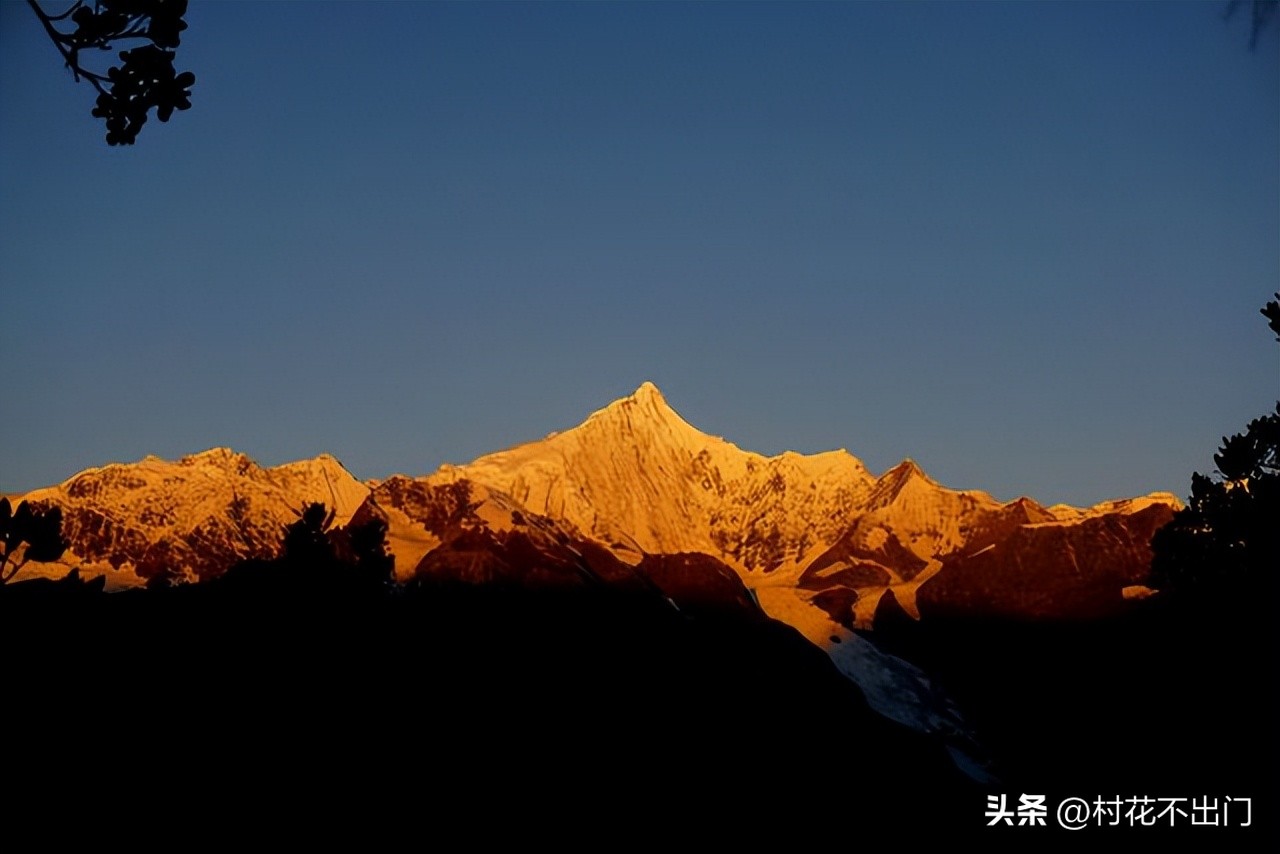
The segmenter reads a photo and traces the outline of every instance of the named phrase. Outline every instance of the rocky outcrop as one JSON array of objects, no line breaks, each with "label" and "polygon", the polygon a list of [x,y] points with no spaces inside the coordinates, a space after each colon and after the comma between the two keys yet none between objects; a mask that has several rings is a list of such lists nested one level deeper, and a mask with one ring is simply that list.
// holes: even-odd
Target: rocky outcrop
[{"label": "rocky outcrop", "polygon": [[917,599],[922,617],[945,615],[1016,617],[1026,619],[1058,619],[1098,617],[1121,610],[1124,588],[1146,580],[1151,566],[1151,535],[1172,518],[1174,510],[1168,504],[1153,502],[1126,512],[1110,512],[1071,522],[1050,522],[1017,526],[1006,538],[970,554],[957,553],[943,559],[941,569],[919,588]]}]

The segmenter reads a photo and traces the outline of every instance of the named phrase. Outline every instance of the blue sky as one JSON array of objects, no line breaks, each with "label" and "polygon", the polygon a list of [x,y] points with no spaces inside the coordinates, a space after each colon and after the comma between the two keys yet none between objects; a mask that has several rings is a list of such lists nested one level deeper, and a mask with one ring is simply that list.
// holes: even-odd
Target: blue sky
[{"label": "blue sky", "polygon": [[762,453],[847,448],[878,472],[909,456],[946,485],[1076,504],[1164,489],[1185,496],[1192,470],[1210,470],[1217,441],[1273,406],[1280,390],[1277,349],[1257,309],[1280,287],[1280,39],[1274,26],[1251,53],[1245,20],[1221,21],[1222,3],[681,4],[193,3],[177,66],[197,73],[192,108],[163,125],[152,119],[134,147],[108,148],[86,84],[75,85],[24,3],[0,0],[0,333],[7,372],[0,414],[0,491],[18,491],[58,481],[87,466],[229,445],[268,465],[330,451],[361,478],[423,473],[567,427],[650,378],[691,424]]}]

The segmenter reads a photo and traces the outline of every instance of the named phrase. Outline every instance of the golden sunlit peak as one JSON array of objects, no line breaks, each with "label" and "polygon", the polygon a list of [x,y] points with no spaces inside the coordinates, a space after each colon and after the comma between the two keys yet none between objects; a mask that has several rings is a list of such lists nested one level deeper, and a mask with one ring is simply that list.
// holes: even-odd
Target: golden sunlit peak
[{"label": "golden sunlit peak", "polygon": [[645,402],[651,400],[666,402],[661,392],[653,382],[645,380],[630,397],[639,402]]},{"label": "golden sunlit peak", "polygon": [[646,413],[650,416],[657,415],[664,418],[673,415],[678,417],[662,393],[654,383],[646,380],[631,394],[613,401],[602,412],[625,411]]},{"label": "golden sunlit peak", "polygon": [[924,472],[920,467],[912,458],[908,457],[903,460],[886,474],[894,474],[906,476],[927,477]]}]

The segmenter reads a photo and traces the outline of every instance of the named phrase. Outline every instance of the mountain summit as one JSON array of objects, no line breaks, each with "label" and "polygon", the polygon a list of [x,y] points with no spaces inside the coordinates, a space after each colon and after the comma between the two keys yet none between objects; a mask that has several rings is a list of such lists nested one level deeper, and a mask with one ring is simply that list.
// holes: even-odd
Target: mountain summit
[{"label": "mountain summit", "polygon": [[[1073,548],[1107,554],[1092,571],[1107,578],[1106,608],[1120,600],[1123,588],[1143,581],[1150,561],[1148,535],[1179,506],[1173,496],[1155,495],[1085,509],[1062,506],[1047,508],[1025,497],[1004,504],[980,490],[951,490],[933,480],[910,458],[875,478],[857,458],[842,450],[809,455],[788,452],[768,458],[696,429],[676,413],[656,386],[646,381],[633,393],[593,413],[577,426],[461,466],[445,466],[422,481],[433,486],[467,481],[507,495],[535,514],[556,520],[611,549],[622,560],[636,565],[646,554],[704,553],[736,569],[770,612],[794,624],[812,623],[810,634],[839,634],[839,626],[870,623],[878,602],[890,592],[912,616],[920,616],[916,593],[925,588],[956,590],[960,574],[983,590],[956,593],[974,608],[1016,613],[1034,601],[1037,613],[1055,616],[1054,601],[1075,610],[1085,599],[1065,593],[1073,574],[1064,567],[1051,583],[1060,597],[1040,589],[1036,567],[1061,564],[1048,544],[1071,542]],[[1024,569],[996,572],[1007,583],[997,592],[960,565],[975,565],[968,557],[997,547],[998,560]],[[1087,601],[1098,604],[1098,590],[1092,586]],[[938,595],[923,597],[938,608]]]},{"label": "mountain summit", "polygon": [[506,451],[484,456],[465,466],[445,466],[427,479],[436,484],[465,479],[507,493],[536,513],[568,521],[584,533],[612,547],[625,560],[636,562],[646,553],[699,552],[715,556],[747,574],[797,568],[816,551],[832,543],[874,481],[861,462],[843,450],[808,456],[789,452],[772,458],[745,451],[725,439],[700,432],[670,407],[657,387],[647,381],[632,394],[597,411],[576,427]]}]

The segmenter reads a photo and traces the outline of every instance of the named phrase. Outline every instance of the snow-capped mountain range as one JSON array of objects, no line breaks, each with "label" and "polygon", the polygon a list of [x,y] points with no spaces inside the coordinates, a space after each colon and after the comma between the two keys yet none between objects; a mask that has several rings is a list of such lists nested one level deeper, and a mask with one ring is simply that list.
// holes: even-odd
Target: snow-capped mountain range
[{"label": "snow-capped mountain range", "polygon": [[[164,568],[191,579],[215,576],[242,558],[273,554],[283,528],[305,504],[319,501],[336,510],[339,525],[361,512],[386,518],[398,578],[412,578],[425,558],[444,542],[444,499],[463,486],[477,497],[472,515],[501,530],[536,518],[561,529],[561,535],[600,545],[626,564],[636,565],[647,555],[694,553],[712,556],[735,570],[750,589],[791,588],[841,622],[868,623],[885,591],[915,616],[922,601],[945,607],[944,588],[958,590],[960,576],[1001,576],[1007,585],[1035,587],[1044,562],[1069,562],[1082,585],[1106,578],[1114,595],[1145,580],[1150,533],[1181,505],[1174,496],[1160,493],[1083,508],[1040,505],[1026,497],[1002,504],[983,491],[953,491],[934,482],[910,459],[876,477],[848,451],[763,457],[693,428],[674,411],[654,385],[646,382],[633,394],[610,404],[571,429],[458,466],[446,465],[428,476],[361,483],[330,455],[264,469],[245,456],[220,447],[170,462],[154,458],[82,471],[60,484],[18,498],[62,507],[70,552],[64,560],[88,575],[104,572],[111,587],[134,586]],[[981,596],[967,596],[968,607],[1020,608],[1005,591],[984,603]]]},{"label": "snow-capped mountain range", "polygon": [[84,576],[104,573],[112,589],[138,585],[162,571],[193,581],[218,575],[240,559],[274,554],[285,526],[311,501],[335,508],[337,525],[374,516],[385,519],[398,579],[439,577],[469,582],[564,583],[587,576],[610,583],[653,583],[675,590],[683,572],[700,591],[733,599],[745,588],[767,614],[798,629],[859,683],[874,706],[922,730],[948,727],[918,672],[861,640],[852,628],[870,626],[885,607],[917,617],[949,612],[1032,616],[1085,616],[1106,611],[1145,589],[1151,535],[1180,505],[1175,496],[1160,493],[1083,508],[1041,505],[1025,497],[1003,504],[984,492],[943,488],[908,459],[877,477],[847,451],[765,457],[701,432],[683,420],[650,382],[610,404],[571,429],[458,466],[446,465],[428,476],[361,483],[330,455],[266,469],[228,449],[212,449],[170,463],[156,458],[86,470],[61,483],[17,498],[62,508],[69,550],[59,565],[24,567],[24,574],[60,575],[76,565]]}]

